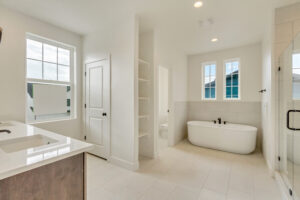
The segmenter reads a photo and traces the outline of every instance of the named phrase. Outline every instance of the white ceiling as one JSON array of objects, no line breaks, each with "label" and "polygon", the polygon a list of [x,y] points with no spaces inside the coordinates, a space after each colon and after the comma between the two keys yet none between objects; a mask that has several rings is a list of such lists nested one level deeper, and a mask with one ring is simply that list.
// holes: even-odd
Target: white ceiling
[{"label": "white ceiling", "polygon": [[[165,37],[174,42],[176,48],[182,48],[183,51],[188,54],[200,53],[243,45],[261,41],[269,10],[274,7],[277,7],[300,1],[298,0],[203,0],[204,4],[202,8],[197,9],[193,7],[194,0],[93,0],[0,0],[1,4],[26,14],[77,33],[83,35],[89,34],[94,31],[99,27],[108,23],[116,23],[131,15],[136,14],[140,15],[142,31],[146,31],[154,27],[158,29]],[[205,21],[212,18],[215,24],[199,27],[199,20]],[[214,37],[218,37],[220,41],[214,44],[209,41]]]}]

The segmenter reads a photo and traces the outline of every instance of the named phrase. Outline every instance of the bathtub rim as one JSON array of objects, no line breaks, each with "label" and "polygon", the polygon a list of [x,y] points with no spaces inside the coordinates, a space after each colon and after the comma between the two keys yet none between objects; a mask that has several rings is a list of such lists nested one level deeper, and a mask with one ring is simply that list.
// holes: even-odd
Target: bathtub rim
[{"label": "bathtub rim", "polygon": [[[188,121],[187,124],[189,126],[196,126],[208,128],[217,128],[229,130],[249,131],[258,131],[258,128],[253,126],[241,124],[232,123],[228,123],[224,125],[225,124],[215,124],[211,121]],[[232,125],[237,127],[228,127],[228,125]],[[239,127],[239,126],[243,128],[242,130],[237,128]],[[226,126],[227,124],[227,128]],[[201,123],[203,124],[200,124]]]}]

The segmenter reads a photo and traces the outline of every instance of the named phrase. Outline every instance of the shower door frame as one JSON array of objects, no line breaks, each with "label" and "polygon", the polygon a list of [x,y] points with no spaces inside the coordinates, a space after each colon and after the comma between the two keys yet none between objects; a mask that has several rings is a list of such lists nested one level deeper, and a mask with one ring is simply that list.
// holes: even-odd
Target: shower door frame
[{"label": "shower door frame", "polygon": [[[287,199],[295,200],[299,200],[299,196],[296,196],[295,187],[295,174],[294,165],[292,162],[292,180],[286,175],[284,170],[288,170],[288,163],[289,162],[285,162],[285,155],[286,157],[286,161],[288,160],[288,133],[285,131],[292,131],[292,156],[294,160],[294,139],[296,131],[300,131],[300,128],[295,128],[290,127],[290,113],[300,113],[300,110],[296,108],[295,100],[293,97],[293,93],[290,94],[291,96],[290,102],[282,102],[282,92],[284,87],[286,87],[287,80],[283,73],[284,72],[286,63],[282,63],[284,59],[284,54],[287,53],[290,58],[289,62],[287,65],[293,69],[292,63],[293,55],[296,52],[294,46],[294,40],[292,40],[291,44],[287,47],[278,59],[278,68],[276,76],[276,80],[275,89],[277,98],[275,102],[276,106],[276,114],[277,118],[276,120],[277,124],[276,129],[276,141],[278,160],[277,158],[276,169],[278,169],[280,179],[280,185],[285,187],[284,190]],[[292,83],[289,87],[293,87]],[[291,79],[293,81],[293,75]]]}]

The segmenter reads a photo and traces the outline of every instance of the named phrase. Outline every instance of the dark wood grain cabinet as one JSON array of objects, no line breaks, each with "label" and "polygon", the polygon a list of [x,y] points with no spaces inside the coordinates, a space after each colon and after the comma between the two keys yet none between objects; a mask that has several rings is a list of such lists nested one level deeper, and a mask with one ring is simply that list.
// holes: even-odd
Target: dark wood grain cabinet
[{"label": "dark wood grain cabinet", "polygon": [[64,159],[32,170],[7,178],[0,181],[0,200],[84,200],[84,153],[78,155]]}]

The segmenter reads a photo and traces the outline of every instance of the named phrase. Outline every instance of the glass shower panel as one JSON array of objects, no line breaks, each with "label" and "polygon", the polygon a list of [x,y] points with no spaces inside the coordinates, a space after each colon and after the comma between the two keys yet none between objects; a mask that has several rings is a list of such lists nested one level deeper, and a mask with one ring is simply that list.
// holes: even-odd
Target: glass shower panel
[{"label": "glass shower panel", "polygon": [[300,191],[300,34],[294,40],[290,46],[284,51],[280,58],[280,65],[281,69],[279,75],[279,88],[278,92],[279,108],[279,116],[280,148],[281,161],[280,164],[280,169],[282,176],[294,199],[299,199]]},{"label": "glass shower panel", "polygon": [[294,40],[293,44],[292,63],[292,86],[293,104],[294,110],[292,113],[291,118],[293,126],[291,127],[294,129],[293,146],[293,154],[294,182],[294,190],[295,196],[299,197],[300,193],[300,35],[298,35]]},{"label": "glass shower panel", "polygon": [[[294,109],[293,99],[292,82],[292,59],[293,45],[291,44],[283,53],[280,58],[280,70],[278,80],[279,78],[279,91],[278,95],[279,103],[279,121],[278,126],[279,124],[280,139],[281,143],[280,144],[280,156],[281,154],[280,170],[287,187],[292,191],[294,183],[294,166],[293,162],[294,158],[294,153],[293,148],[294,142],[294,131],[287,128],[287,111]],[[290,121],[290,125],[293,125],[292,121]]]}]

